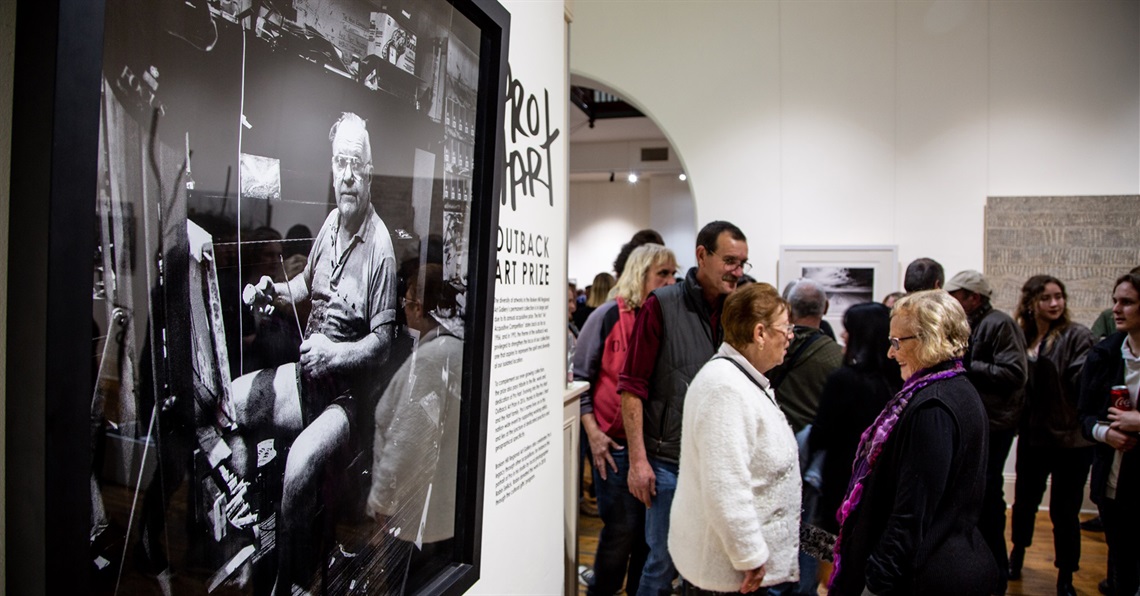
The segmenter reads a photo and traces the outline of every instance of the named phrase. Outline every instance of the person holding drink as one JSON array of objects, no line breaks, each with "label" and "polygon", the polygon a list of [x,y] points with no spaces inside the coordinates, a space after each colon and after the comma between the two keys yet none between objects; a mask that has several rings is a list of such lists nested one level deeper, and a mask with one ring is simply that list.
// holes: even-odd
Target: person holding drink
[{"label": "person holding drink", "polygon": [[1029,368],[1025,407],[1020,425],[1017,449],[1015,498],[1012,510],[1012,550],[1009,557],[1009,579],[1020,579],[1026,551],[1032,542],[1036,516],[1046,488],[1050,489],[1049,514],[1053,526],[1054,564],[1058,570],[1057,595],[1064,596],[1074,594],[1073,573],[1079,569],[1081,547],[1079,515],[1093,455],[1093,444],[1082,436],[1077,411],[1079,377],[1094,341],[1089,329],[1071,320],[1065,285],[1060,279],[1049,275],[1033,275],[1023,285],[1015,320],[1024,332]]},{"label": "person holding drink", "polygon": [[1114,285],[1112,314],[1117,331],[1093,347],[1088,356],[1081,380],[1079,410],[1084,436],[1097,442],[1090,484],[1090,496],[1097,505],[1105,528],[1105,537],[1109,552],[1110,585],[1116,594],[1135,594],[1140,585],[1140,512],[1135,505],[1140,495],[1140,459],[1135,448],[1140,427],[1140,412],[1136,411],[1137,393],[1140,388],[1140,274],[1130,272],[1117,279]]}]

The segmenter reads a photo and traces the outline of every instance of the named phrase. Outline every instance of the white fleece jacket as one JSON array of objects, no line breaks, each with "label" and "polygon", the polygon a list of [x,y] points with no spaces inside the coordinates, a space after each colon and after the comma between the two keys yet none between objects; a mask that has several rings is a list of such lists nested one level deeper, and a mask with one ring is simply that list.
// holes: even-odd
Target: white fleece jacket
[{"label": "white fleece jacket", "polygon": [[797,444],[787,420],[775,402],[768,380],[726,342],[717,353],[740,363],[763,390],[730,362],[716,358],[705,364],[692,381],[685,398],[679,474],[671,511],[668,545],[673,562],[683,578],[701,589],[726,592],[739,591],[746,570],[767,564],[763,587],[798,580],[798,562],[801,486]]}]

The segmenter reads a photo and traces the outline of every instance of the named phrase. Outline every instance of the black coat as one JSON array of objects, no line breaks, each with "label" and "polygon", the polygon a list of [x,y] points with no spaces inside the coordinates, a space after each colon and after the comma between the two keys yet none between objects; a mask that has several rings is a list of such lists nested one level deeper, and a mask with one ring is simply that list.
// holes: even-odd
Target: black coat
[{"label": "black coat", "polygon": [[1089,352],[1094,342],[1091,332],[1085,326],[1074,323],[1064,329],[1056,339],[1047,346],[1041,346],[1037,357],[1029,362],[1029,380],[1026,387],[1026,404],[1019,433],[1019,441],[1031,446],[1070,448],[1088,447],[1092,444],[1082,437],[1080,421],[1077,410],[1079,397],[1079,379]]},{"label": "black coat", "polygon": [[[1089,352],[1081,377],[1078,411],[1081,421],[1081,430],[1086,438],[1094,441],[1093,428],[1098,421],[1107,421],[1110,403],[1110,390],[1112,386],[1124,384],[1124,363],[1121,352],[1127,333],[1117,332],[1095,345]],[[1135,496],[1140,496],[1140,450],[1134,449],[1123,456],[1117,486],[1117,499],[1124,498],[1134,503]],[[1099,504],[1105,493],[1105,487],[1116,451],[1109,445],[1097,441],[1090,483],[1090,498]]]},{"label": "black coat", "polygon": [[846,365],[829,375],[820,398],[819,407],[809,440],[810,452],[826,450],[821,473],[822,483],[815,524],[833,534],[839,531],[836,513],[841,504],[850,480],[853,462],[861,435],[872,423],[902,383],[892,384],[876,371],[863,371]]},{"label": "black coat", "polygon": [[1009,315],[995,309],[987,303],[970,316],[971,338],[965,364],[968,376],[980,395],[987,413],[991,430],[1006,430],[1016,428],[1024,402],[1027,371],[1026,340],[1022,331]]},{"label": "black coat", "polygon": [[935,382],[914,394],[885,445],[873,472],[865,480],[861,502],[845,523],[841,547],[841,570],[830,593],[859,595],[866,585],[874,594],[988,595],[997,585],[997,571],[993,556],[977,529],[984,491],[989,422],[979,394],[964,375]]}]

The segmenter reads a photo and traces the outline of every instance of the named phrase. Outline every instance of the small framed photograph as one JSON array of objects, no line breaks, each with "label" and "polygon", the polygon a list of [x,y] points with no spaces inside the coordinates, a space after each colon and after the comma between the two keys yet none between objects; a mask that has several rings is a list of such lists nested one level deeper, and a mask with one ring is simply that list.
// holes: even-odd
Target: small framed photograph
[{"label": "small framed photograph", "polygon": [[778,270],[778,286],[781,291],[791,282],[803,278],[810,279],[821,284],[828,295],[829,309],[824,318],[833,327],[838,339],[843,331],[843,315],[850,306],[859,303],[881,301],[887,294],[900,290],[897,246],[781,246]]}]

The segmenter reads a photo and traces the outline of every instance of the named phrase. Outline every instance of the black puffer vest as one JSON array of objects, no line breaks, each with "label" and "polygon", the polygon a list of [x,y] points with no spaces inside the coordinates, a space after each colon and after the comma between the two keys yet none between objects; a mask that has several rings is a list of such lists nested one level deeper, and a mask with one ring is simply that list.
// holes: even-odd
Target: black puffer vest
[{"label": "black puffer vest", "polygon": [[684,398],[691,381],[698,371],[716,352],[723,338],[723,333],[719,325],[717,329],[711,328],[711,307],[704,299],[696,275],[696,268],[691,268],[682,283],[658,289],[654,293],[661,307],[662,321],[662,337],[649,389],[649,395],[643,407],[643,435],[647,455],[675,463],[679,461]]}]

